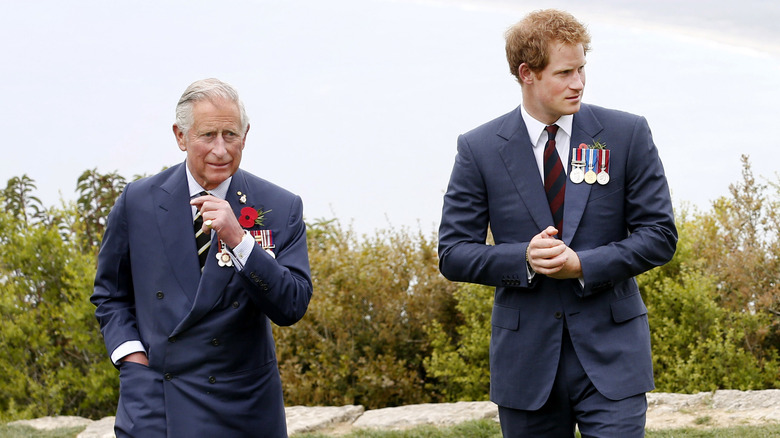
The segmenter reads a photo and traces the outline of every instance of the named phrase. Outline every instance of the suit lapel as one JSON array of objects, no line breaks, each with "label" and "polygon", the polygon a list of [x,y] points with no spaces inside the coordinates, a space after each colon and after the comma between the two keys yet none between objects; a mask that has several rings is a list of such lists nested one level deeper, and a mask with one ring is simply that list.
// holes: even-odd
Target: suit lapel
[{"label": "suit lapel", "polygon": [[[572,241],[572,239],[577,230],[583,214],[591,191],[592,185],[583,182],[575,185],[571,180],[567,178],[564,208],[564,228],[563,233],[564,241],[568,246]],[[592,145],[596,136],[603,128],[587,105],[583,104],[580,110],[574,115],[570,147],[574,148],[578,147],[581,143]],[[567,163],[569,175],[571,171],[571,162]]]},{"label": "suit lapel", "polygon": [[[187,329],[209,312],[224,293],[228,283],[235,273],[235,267],[229,266],[219,266],[216,255],[220,248],[220,243],[217,235],[213,240],[200,280],[196,285],[197,289],[193,306],[189,313],[178,325],[171,335],[175,335]],[[229,188],[226,197],[234,213],[238,217],[242,208],[247,205],[239,202],[238,192],[247,193],[246,182],[243,172],[239,169],[233,177]]]},{"label": "suit lapel", "polygon": [[163,250],[167,256],[174,275],[190,302],[194,301],[198,286],[199,268],[197,258],[191,218],[191,208],[189,204],[189,194],[184,165],[180,164],[178,169],[171,173],[170,177],[160,185],[154,193],[154,198],[157,224],[160,230]]},{"label": "suit lapel", "polygon": [[533,152],[533,147],[527,133],[527,129],[522,118],[520,107],[519,107],[507,117],[497,133],[497,135],[507,141],[499,146],[499,153],[509,173],[510,178],[519,194],[522,201],[531,215],[539,230],[543,229],[553,221],[536,161]]}]

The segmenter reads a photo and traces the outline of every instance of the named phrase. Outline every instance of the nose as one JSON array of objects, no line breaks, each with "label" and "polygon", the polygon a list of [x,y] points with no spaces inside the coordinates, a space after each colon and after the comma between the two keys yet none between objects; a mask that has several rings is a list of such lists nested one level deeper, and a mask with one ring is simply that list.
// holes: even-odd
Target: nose
[{"label": "nose", "polygon": [[226,143],[225,139],[221,136],[217,136],[217,137],[213,143],[212,151],[210,152],[217,156],[221,157],[225,155],[227,151]]},{"label": "nose", "polygon": [[580,73],[581,72],[577,72],[573,75],[572,79],[572,83],[571,81],[570,87],[575,90],[580,90],[584,88],[584,84],[585,80],[584,72]]}]

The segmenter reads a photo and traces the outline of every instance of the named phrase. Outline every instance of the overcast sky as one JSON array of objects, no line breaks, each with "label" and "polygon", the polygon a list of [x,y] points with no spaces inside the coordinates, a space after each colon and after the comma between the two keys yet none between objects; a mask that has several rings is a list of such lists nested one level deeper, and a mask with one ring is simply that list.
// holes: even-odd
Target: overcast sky
[{"label": "overcast sky", "polygon": [[271,0],[241,1],[0,1],[0,70],[1,186],[11,177],[26,174],[37,182],[39,198],[48,206],[75,199],[76,178],[87,168],[126,175],[151,174],[185,159],[172,134],[175,104],[185,87],[198,78],[218,77],[239,89],[252,123],[241,167],[302,195],[307,220],[335,217],[362,233],[389,226],[407,226],[433,232],[438,225],[442,198],[454,159],[456,136],[517,107],[521,91],[505,64],[503,31],[531,10],[547,7],[567,8],[588,25],[593,37],[587,68],[586,102],[642,114],[648,119],[668,175],[675,204],[686,202],[705,208],[740,178],[740,154],[749,153],[756,174],[776,180],[778,148],[772,139],[778,117],[780,62],[780,6],[768,1],[715,2],[681,1],[640,2],[609,0],[582,2],[507,1]]}]

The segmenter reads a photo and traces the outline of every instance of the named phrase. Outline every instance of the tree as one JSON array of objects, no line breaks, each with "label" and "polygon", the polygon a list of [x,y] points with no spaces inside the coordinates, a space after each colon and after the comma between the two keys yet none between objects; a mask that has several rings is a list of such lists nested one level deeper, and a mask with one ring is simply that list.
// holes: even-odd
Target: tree
[{"label": "tree", "polygon": [[[116,372],[107,359],[94,314],[94,308],[89,302],[95,271],[94,255],[81,252],[62,238],[58,230],[41,224],[34,224],[27,227],[0,226],[0,312],[0,344],[4,345],[0,360],[0,419],[27,418],[48,415],[77,415],[96,418],[110,414],[114,408],[117,395]],[[8,212],[0,211],[0,224],[9,224],[11,217]],[[62,214],[74,215],[78,212],[70,211]]]},{"label": "tree", "polygon": [[4,200],[3,205],[5,210],[12,212],[12,217],[16,219],[21,219],[21,225],[26,226],[34,219],[40,219],[45,212],[40,199],[33,195],[32,192],[37,189],[34,181],[25,174],[20,177],[14,177],[9,180],[5,189],[2,193]]},{"label": "tree", "polygon": [[96,252],[102,239],[108,215],[114,204],[126,185],[126,179],[116,172],[101,174],[95,168],[82,173],[77,181],[77,191],[79,195],[77,202],[80,212],[75,223],[83,234],[81,243],[83,251],[89,248]]}]

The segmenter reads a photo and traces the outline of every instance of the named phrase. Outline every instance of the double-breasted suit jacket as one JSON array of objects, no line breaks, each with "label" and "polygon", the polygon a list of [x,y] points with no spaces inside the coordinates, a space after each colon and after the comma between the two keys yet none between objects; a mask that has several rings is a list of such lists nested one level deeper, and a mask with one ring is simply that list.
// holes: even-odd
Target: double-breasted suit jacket
[{"label": "double-breasted suit jacket", "polygon": [[286,437],[283,399],[270,323],[289,325],[299,320],[306,311],[312,292],[301,201],[298,196],[242,170],[234,173],[226,199],[238,217],[245,206],[266,211],[262,228],[272,232],[275,258],[256,244],[242,272],[230,266],[220,266],[215,255],[220,246],[214,238],[202,274],[196,253],[189,194],[184,164],[179,164],[156,175],[128,184],[110,213],[98,261],[98,267],[92,299],[108,352],[127,341],[140,339],[147,352],[150,367],[125,362],[120,365],[120,396],[115,428],[120,435],[151,437],[233,437]]},{"label": "double-breasted suit jacket", "polygon": [[[677,237],[669,191],[661,162],[644,117],[584,104],[573,118],[571,147],[601,141],[610,152],[610,181],[606,185],[571,182],[567,177],[564,210],[563,240],[580,257],[584,286],[577,279],[557,280],[537,273],[529,282],[525,252],[532,237],[554,223],[520,108],[460,136],[454,167],[444,201],[439,245],[440,271],[450,280],[496,286],[490,347],[491,399],[500,406],[533,411],[545,404],[553,384],[560,354],[563,328],[566,323],[577,356],[598,391],[608,398],[617,400],[654,389],[647,312],[633,276],[669,261],[675,252]],[[489,226],[496,245],[485,245]]]}]

